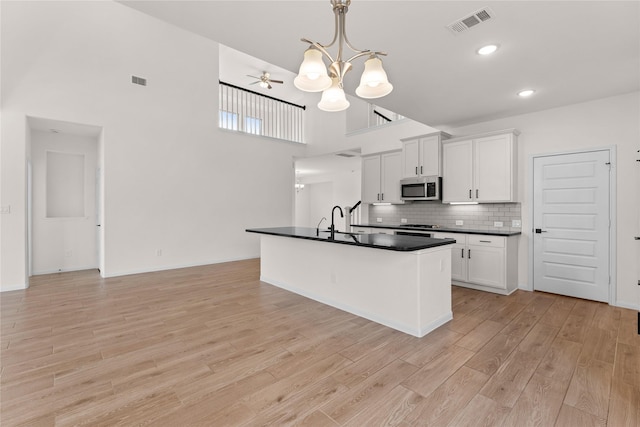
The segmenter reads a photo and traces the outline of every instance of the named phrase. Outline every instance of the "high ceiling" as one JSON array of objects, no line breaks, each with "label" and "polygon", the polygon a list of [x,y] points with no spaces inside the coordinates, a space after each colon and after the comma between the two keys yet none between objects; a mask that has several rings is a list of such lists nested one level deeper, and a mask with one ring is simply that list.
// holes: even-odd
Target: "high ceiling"
[{"label": "high ceiling", "polygon": [[[452,127],[556,107],[640,90],[640,1],[413,1],[388,0],[382,1],[353,0],[346,18],[347,33],[351,42],[358,48],[389,52],[382,61],[395,90],[390,95],[373,101],[378,105],[433,127]],[[233,72],[243,78],[247,74],[257,75],[263,69],[271,71],[273,78],[285,80],[285,86],[292,88],[292,78],[296,73],[307,45],[299,41],[301,37],[328,44],[334,33],[333,15],[329,0],[283,1],[132,1],[124,0],[126,5],[252,56],[256,60]],[[486,6],[493,12],[494,18],[455,35],[446,26]],[[363,60],[358,60],[344,81],[347,93],[354,94],[363,66]],[[475,50],[488,43],[500,44],[499,51],[488,57],[478,55]],[[521,99],[515,93],[524,88],[533,88],[537,91],[531,98]],[[277,76],[278,69],[289,76]]]}]

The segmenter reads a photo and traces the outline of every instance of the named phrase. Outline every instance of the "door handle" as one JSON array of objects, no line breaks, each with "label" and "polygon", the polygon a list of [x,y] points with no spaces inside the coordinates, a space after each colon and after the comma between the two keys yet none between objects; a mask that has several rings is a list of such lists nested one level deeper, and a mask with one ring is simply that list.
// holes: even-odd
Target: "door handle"
[{"label": "door handle", "polygon": [[535,233],[539,234],[541,233],[545,233],[548,231],[544,230],[540,229],[541,228],[536,228],[535,231]]},{"label": "door handle", "polygon": [[469,199],[473,198],[472,197],[472,191],[470,188],[469,193]]},{"label": "door handle", "polygon": [[464,248],[462,248],[461,251],[461,258],[464,258]]},{"label": "door handle", "polygon": [[469,249],[471,248],[467,249],[468,253],[468,259],[472,258],[471,257],[470,255],[471,253],[471,249]]}]

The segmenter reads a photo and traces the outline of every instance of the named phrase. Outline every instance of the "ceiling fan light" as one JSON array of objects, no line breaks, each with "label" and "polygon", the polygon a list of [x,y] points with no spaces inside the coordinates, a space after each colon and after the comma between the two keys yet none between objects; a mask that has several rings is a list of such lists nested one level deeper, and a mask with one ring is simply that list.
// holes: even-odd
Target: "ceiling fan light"
[{"label": "ceiling fan light", "polygon": [[331,86],[325,90],[324,90],[320,101],[317,105],[319,109],[329,112],[335,112],[347,109],[351,105],[347,99],[343,89],[340,85],[338,78],[333,78]]},{"label": "ceiling fan light", "polygon": [[259,84],[260,87],[264,88],[268,88],[269,86],[269,84],[265,81],[260,81]]},{"label": "ceiling fan light", "polygon": [[294,84],[298,89],[309,92],[319,92],[324,90],[331,86],[331,78],[328,76],[326,67],[322,59],[322,53],[318,50],[311,47],[306,50],[304,54],[304,59],[299,69],[299,74],[294,80]]},{"label": "ceiling fan light", "polygon": [[388,94],[393,90],[393,86],[388,81],[387,75],[382,66],[382,62],[379,57],[372,55],[365,63],[365,68],[361,78],[360,85],[356,89],[356,93],[359,97],[368,99],[381,97]]}]

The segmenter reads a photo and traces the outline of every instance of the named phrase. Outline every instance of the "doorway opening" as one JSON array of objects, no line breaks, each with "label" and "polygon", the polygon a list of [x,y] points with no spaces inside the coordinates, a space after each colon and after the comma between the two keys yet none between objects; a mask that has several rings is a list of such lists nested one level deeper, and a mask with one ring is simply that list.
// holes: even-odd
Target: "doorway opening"
[{"label": "doorway opening", "polygon": [[28,218],[28,256],[29,276],[56,272],[96,269],[104,272],[103,229],[103,197],[102,162],[103,132],[101,127],[42,118],[28,117]]}]

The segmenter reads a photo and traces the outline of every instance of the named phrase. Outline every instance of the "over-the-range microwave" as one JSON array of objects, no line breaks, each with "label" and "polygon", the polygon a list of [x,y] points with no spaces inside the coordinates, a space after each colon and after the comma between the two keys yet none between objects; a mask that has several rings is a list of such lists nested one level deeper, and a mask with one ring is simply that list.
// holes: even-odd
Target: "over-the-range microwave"
[{"label": "over-the-range microwave", "polygon": [[436,176],[427,176],[423,177],[408,178],[400,180],[401,199],[405,201],[442,200],[442,194],[441,190],[442,182],[442,177]]}]

